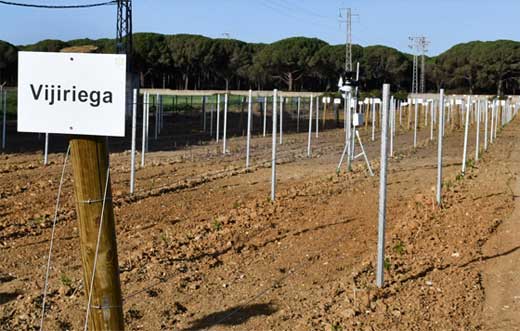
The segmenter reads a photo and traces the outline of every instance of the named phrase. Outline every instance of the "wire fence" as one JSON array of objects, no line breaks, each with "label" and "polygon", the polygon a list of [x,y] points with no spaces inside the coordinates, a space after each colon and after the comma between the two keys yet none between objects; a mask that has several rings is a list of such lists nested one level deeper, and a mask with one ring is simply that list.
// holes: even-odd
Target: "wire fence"
[{"label": "wire fence", "polygon": [[[481,129],[481,124],[485,124],[485,145],[484,152],[488,147],[488,134],[490,143],[496,138],[498,130],[513,120],[519,109],[519,104],[508,104],[500,105],[495,100],[491,104],[480,102],[473,104],[469,101],[465,110],[463,104],[458,109],[460,114],[448,106],[446,118],[447,122],[453,129],[455,125],[451,122],[458,118],[465,121],[464,125],[466,129],[473,122],[477,127],[476,160],[482,150],[478,139]],[[260,159],[255,159],[255,164],[249,167],[237,166],[226,169],[217,170],[203,175],[196,175],[185,177],[176,182],[139,190],[120,197],[136,198],[140,196],[159,195],[175,189],[186,187],[186,183],[193,182],[203,183],[208,180],[214,180],[237,174],[244,174],[262,168],[270,168],[272,159],[262,157],[269,150],[261,150],[258,155]],[[40,330],[43,330],[47,295],[52,259],[52,252],[55,239],[55,234],[65,171],[70,149],[68,147],[64,157],[64,161],[59,184],[49,247],[49,252],[46,266],[40,326]],[[218,324],[230,318],[238,312],[242,306],[256,300],[275,288],[279,284],[291,277],[309,263],[307,259],[303,259],[300,263],[292,267],[290,272],[273,282],[272,285],[241,301],[239,306],[217,321]],[[109,187],[110,167],[108,167],[103,200],[103,206],[96,246],[92,276],[88,289],[89,295],[86,312],[84,330],[87,330],[92,298],[94,276],[96,269],[98,250],[102,234],[101,230],[105,203]],[[305,155],[303,145],[278,152],[278,164],[290,163],[309,158]],[[314,147],[317,154],[337,150],[345,142],[318,142]],[[142,289],[129,294],[124,298],[125,302],[151,288],[160,285],[175,276],[171,275],[149,285]],[[432,115],[430,125],[433,130],[434,125],[444,124],[444,120],[435,121],[435,107],[423,107],[425,122],[424,128],[428,127],[428,110]],[[390,117],[390,127],[397,125],[398,118],[402,120],[403,107],[390,108],[393,113]],[[197,156],[198,160],[206,160],[210,158],[227,157],[226,154],[216,153],[212,155],[204,154]],[[439,137],[445,134],[443,127],[438,127]],[[416,106],[415,111],[415,125],[419,121]],[[407,115],[410,119],[412,112],[411,107],[409,107]],[[466,162],[465,155],[468,151],[464,148],[464,155],[463,168]],[[364,133],[365,137],[370,138],[370,130]],[[329,248],[335,246],[338,242],[330,242]],[[237,163],[239,159],[232,159],[229,164]],[[467,141],[468,130],[465,130],[465,145]],[[414,138],[414,149],[419,146]],[[391,135],[395,134],[395,130],[390,130]],[[398,127],[404,127],[401,122]],[[377,125],[372,121],[372,126]],[[211,326],[205,330],[211,330]],[[314,127],[311,122],[310,128]],[[491,127],[487,126],[491,123]]]}]

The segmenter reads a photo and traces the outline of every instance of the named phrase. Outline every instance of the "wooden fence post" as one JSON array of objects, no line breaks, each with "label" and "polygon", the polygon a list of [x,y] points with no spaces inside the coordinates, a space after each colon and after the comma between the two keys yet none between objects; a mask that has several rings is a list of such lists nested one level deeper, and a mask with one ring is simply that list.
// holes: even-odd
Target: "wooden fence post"
[{"label": "wooden fence post", "polygon": [[[101,137],[85,136],[87,137],[75,137],[70,140],[71,155],[79,230],[81,255],[85,288],[88,298],[94,263],[100,222],[102,226],[97,261],[92,290],[91,303],[88,322],[89,330],[93,331],[104,330],[124,330],[124,324],[121,289],[120,284],[115,225],[110,182],[107,178],[109,163],[107,144],[107,138]],[[106,189],[106,200],[103,202]],[[108,187],[104,186],[108,182]]]}]

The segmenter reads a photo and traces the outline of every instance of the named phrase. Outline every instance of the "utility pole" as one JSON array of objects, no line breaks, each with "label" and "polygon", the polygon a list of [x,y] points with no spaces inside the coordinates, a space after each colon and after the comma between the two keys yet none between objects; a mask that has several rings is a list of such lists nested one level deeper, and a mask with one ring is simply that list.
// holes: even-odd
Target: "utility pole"
[{"label": "utility pole", "polygon": [[418,58],[416,52],[415,54],[415,49],[416,43],[415,45],[415,40],[413,37],[409,37],[409,41],[410,41],[409,47],[412,51],[413,57],[413,63],[412,78],[412,82],[411,93],[414,94],[418,92],[417,85],[418,78],[417,75],[417,66]]},{"label": "utility pole", "polygon": [[127,54],[127,67],[131,68],[132,53],[133,45],[133,39],[132,35],[133,31],[132,16],[132,4],[131,0],[117,0],[117,21],[116,42],[117,54]]},{"label": "utility pole", "polygon": [[426,71],[425,64],[426,53],[428,52],[428,47],[430,43],[430,42],[426,37],[422,36],[418,38],[418,40],[421,57],[421,82],[420,89],[421,93],[425,93],[425,75]]},{"label": "utility pole", "polygon": [[421,54],[421,72],[420,79],[421,83],[420,84],[420,91],[421,93],[425,93],[425,51],[423,46]]},{"label": "utility pole", "polygon": [[340,24],[344,23],[346,27],[346,50],[345,67],[345,71],[349,72],[353,71],[352,58],[352,19],[353,16],[360,16],[358,15],[352,15],[352,8],[339,8],[339,20]]},{"label": "utility pole", "polygon": [[[430,45],[430,41],[424,36],[413,36],[409,38],[410,43],[408,48],[412,49],[413,57],[412,93],[425,93],[425,75],[426,71],[425,66],[425,58],[428,51],[428,46]],[[419,71],[419,55],[421,56],[421,67]],[[420,71],[420,83],[419,80],[419,73]]]}]

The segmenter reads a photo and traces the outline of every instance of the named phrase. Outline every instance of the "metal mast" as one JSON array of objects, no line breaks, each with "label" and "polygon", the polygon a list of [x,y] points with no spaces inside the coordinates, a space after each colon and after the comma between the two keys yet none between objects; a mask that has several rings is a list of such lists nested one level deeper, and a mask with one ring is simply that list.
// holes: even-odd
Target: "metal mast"
[{"label": "metal mast", "polygon": [[425,92],[425,53],[421,54],[421,67],[420,84],[420,92],[423,93]]},{"label": "metal mast", "polygon": [[418,92],[417,86],[418,76],[417,78],[418,71],[417,64],[418,60],[417,56],[415,52],[416,48],[415,39],[414,37],[409,37],[409,41],[410,41],[409,47],[412,51],[413,57],[413,61],[412,80],[412,84],[411,93],[414,94]]},{"label": "metal mast", "polygon": [[419,45],[421,52],[421,88],[420,86],[421,93],[425,93],[425,72],[426,74],[425,61],[426,54],[428,51],[428,47],[430,43],[430,41],[425,37],[423,36],[419,38]]},{"label": "metal mast", "polygon": [[352,16],[359,16],[352,14],[352,8],[340,8],[339,13],[339,23],[345,23],[346,27],[346,49],[345,66],[345,70],[348,72],[353,72],[352,59]]},{"label": "metal mast", "polygon": [[[412,49],[413,57],[413,63],[412,86],[412,93],[418,93],[420,87],[420,92],[423,93],[425,92],[425,75],[426,71],[425,66],[425,58],[430,42],[426,37],[422,36],[410,37],[409,38],[410,43],[408,48]],[[420,80],[420,86],[419,83],[419,53],[421,57]]]},{"label": "metal mast", "polygon": [[132,4],[131,0],[117,0],[117,21],[116,44],[116,50],[118,54],[127,54],[127,63],[130,69],[130,65],[132,58],[132,51],[133,47],[132,38]]},{"label": "metal mast", "polygon": [[352,13],[350,8],[347,9],[346,27],[347,31],[346,32],[346,71],[352,71]]}]

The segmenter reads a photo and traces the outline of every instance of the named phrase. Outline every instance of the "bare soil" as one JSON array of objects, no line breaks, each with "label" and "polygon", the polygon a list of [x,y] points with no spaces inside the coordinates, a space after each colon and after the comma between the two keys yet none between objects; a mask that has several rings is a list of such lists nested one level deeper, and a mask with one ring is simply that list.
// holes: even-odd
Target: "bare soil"
[{"label": "bare soil", "polygon": [[[128,330],[479,330],[487,328],[489,292],[495,282],[488,274],[490,270],[503,270],[502,275],[512,269],[497,269],[489,263],[503,263],[490,257],[498,254],[518,262],[518,236],[491,244],[494,237],[513,213],[516,196],[510,187],[515,183],[517,154],[512,154],[520,139],[517,120],[504,129],[479,162],[471,163],[465,178],[459,177],[462,152],[462,131],[447,131],[444,142],[444,175],[443,208],[434,204],[435,192],[437,143],[429,141],[429,128],[419,131],[420,147],[412,150],[413,134],[402,130],[395,141],[396,152],[389,165],[388,188],[386,288],[374,288],[377,232],[378,177],[369,177],[362,161],[357,161],[351,173],[335,171],[345,135],[341,129],[326,131],[313,138],[313,158],[306,158],[306,134],[287,134],[279,152],[277,201],[269,202],[270,176],[270,137],[253,137],[252,170],[245,172],[244,138],[230,139],[230,154],[222,157],[219,146],[212,143],[176,151],[160,151],[148,154],[146,167],[137,171],[137,194],[129,195],[129,154],[125,152],[111,154],[113,188],[125,317]],[[44,275],[56,195],[63,159],[63,154],[51,154],[51,165],[43,167],[40,153],[1,154],[0,169],[0,330],[38,330]],[[59,214],[49,290],[49,305],[45,318],[45,330],[81,330],[86,307],[70,168],[66,172],[62,203]],[[363,142],[378,174],[379,140],[371,142],[366,131],[362,130]],[[510,305],[509,315],[490,314],[500,320],[518,313],[519,301],[502,301],[499,291],[496,305]],[[473,131],[468,155],[474,155],[474,135]]]},{"label": "bare soil", "polygon": [[[514,199],[514,211],[497,230],[497,234],[489,240],[484,247],[483,268],[483,281],[486,297],[484,309],[485,325],[485,330],[520,330],[520,265],[517,261],[520,261],[520,203],[518,199],[520,192],[519,168],[520,160],[520,151],[516,148],[512,148],[510,154],[505,156],[503,162],[510,172],[512,176],[508,184]],[[511,130],[507,132],[509,144],[516,145],[518,131]]]}]

